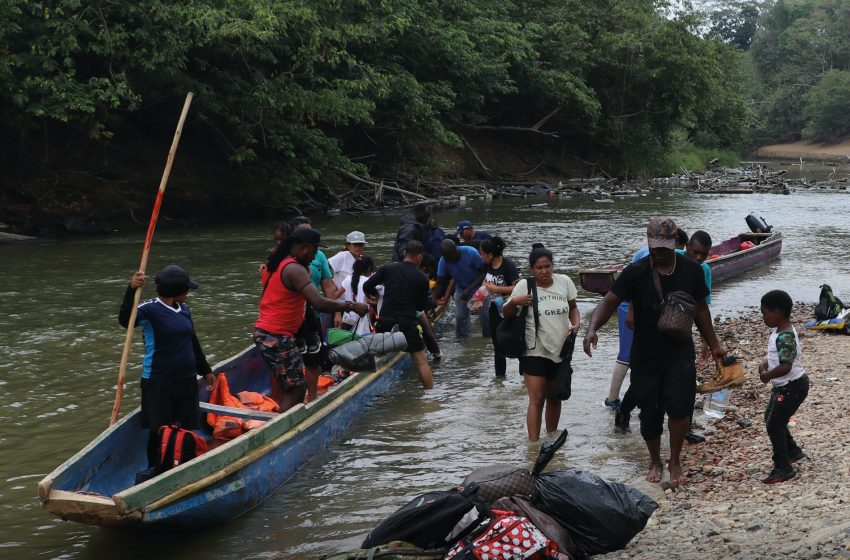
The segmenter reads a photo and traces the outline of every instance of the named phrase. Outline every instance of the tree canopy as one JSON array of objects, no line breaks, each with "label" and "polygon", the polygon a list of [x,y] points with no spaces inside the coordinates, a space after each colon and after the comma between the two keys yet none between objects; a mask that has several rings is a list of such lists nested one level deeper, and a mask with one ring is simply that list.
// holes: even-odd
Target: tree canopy
[{"label": "tree canopy", "polygon": [[[736,49],[700,36],[701,21],[691,15],[665,17],[663,0],[415,0],[246,0],[238,2],[220,0],[109,2],[100,0],[0,1],[0,119],[16,142],[5,142],[0,156],[8,166],[20,165],[19,152],[57,142],[56,157],[75,157],[97,145],[107,145],[129,129],[151,130],[172,120],[185,91],[195,91],[192,125],[204,128],[210,158],[246,168],[265,170],[281,194],[324,184],[337,169],[361,170],[366,157],[379,172],[415,160],[440,145],[463,147],[466,134],[493,134],[517,143],[554,142],[563,153],[610,162],[611,171],[635,173],[669,147],[674,137],[702,134],[718,145],[733,146],[741,141],[748,118]],[[816,49],[823,64],[833,64],[842,54],[824,47]],[[772,35],[764,34],[755,46],[767,56]],[[784,38],[773,59],[792,53]],[[777,14],[770,29],[788,31]],[[799,58],[798,64],[814,73],[813,63]]]},{"label": "tree canopy", "polygon": [[760,123],[756,135],[759,140],[797,140],[804,136],[824,141],[848,133],[847,118],[850,95],[846,74],[850,69],[850,3],[845,0],[778,0],[764,11],[751,48],[752,59],[758,81],[754,96]]}]

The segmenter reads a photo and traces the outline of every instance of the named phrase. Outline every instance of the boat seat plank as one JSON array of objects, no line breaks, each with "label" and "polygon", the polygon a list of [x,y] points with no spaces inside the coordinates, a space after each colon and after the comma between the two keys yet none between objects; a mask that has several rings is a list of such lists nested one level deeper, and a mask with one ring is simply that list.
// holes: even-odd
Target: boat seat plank
[{"label": "boat seat plank", "polygon": [[200,402],[200,408],[201,412],[219,414],[226,416],[230,416],[247,419],[260,420],[269,420],[277,417],[279,413],[231,407],[203,402]]}]

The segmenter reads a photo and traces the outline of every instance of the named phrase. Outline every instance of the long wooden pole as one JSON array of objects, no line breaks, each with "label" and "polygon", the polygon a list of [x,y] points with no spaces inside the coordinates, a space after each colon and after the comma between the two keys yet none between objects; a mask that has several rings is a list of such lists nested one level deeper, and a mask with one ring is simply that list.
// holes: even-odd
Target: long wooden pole
[{"label": "long wooden pole", "polygon": [[[165,190],[172,166],[184,123],[194,94],[190,91],[186,97],[169,152],[153,209],[146,236],[138,271],[145,272],[153,236]],[[141,298],[141,288],[136,288],[134,296],[134,300],[128,325],[119,369],[116,392],[110,423],[111,426],[117,422],[122,399],[126,373],[126,369],[130,351],[137,313],[137,309]]]}]

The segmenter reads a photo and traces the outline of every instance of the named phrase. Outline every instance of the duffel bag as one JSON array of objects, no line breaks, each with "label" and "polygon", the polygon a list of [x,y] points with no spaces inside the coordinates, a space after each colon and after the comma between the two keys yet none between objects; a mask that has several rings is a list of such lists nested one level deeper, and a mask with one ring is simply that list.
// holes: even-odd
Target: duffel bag
[{"label": "duffel bag", "polygon": [[464,486],[474,483],[478,485],[478,497],[490,503],[507,496],[520,496],[531,500],[536,496],[536,491],[533,477],[527,469],[511,465],[498,464],[475,469],[462,481]]}]

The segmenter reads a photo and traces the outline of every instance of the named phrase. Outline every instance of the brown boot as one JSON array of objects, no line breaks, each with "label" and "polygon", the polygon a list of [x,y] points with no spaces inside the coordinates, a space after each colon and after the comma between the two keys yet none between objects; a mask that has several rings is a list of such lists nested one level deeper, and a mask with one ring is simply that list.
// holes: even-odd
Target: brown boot
[{"label": "brown boot", "polygon": [[740,364],[735,357],[728,359],[728,365],[723,365],[720,360],[716,362],[716,374],[714,378],[706,383],[698,385],[697,390],[698,393],[705,393],[718,391],[723,389],[742,385],[746,378]]}]

